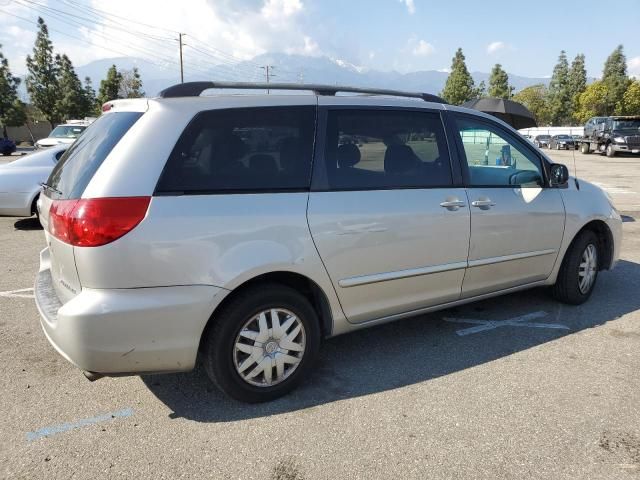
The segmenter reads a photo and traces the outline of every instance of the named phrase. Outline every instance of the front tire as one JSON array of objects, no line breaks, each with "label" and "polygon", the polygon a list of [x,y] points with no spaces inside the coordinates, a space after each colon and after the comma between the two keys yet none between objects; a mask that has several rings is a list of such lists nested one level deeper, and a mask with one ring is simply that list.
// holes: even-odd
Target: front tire
[{"label": "front tire", "polygon": [[580,149],[582,154],[589,154],[590,152],[590,148],[589,144],[585,142],[581,144]]},{"label": "front tire", "polygon": [[613,149],[613,145],[610,143],[608,144],[607,144],[605,152],[607,157],[609,157],[610,158],[615,156],[616,155],[616,151]]},{"label": "front tire", "polygon": [[272,284],[249,288],[232,299],[212,320],[214,324],[207,332],[203,341],[202,358],[206,372],[215,385],[227,395],[239,401],[254,403],[269,401],[282,396],[294,389],[308,375],[318,354],[321,336],[318,317],[308,300],[294,289],[280,284]]},{"label": "front tire", "polygon": [[594,231],[586,230],[576,237],[565,255],[555,284],[552,289],[553,296],[561,302],[574,305],[582,304],[589,298],[596,284],[599,264],[599,241]]}]

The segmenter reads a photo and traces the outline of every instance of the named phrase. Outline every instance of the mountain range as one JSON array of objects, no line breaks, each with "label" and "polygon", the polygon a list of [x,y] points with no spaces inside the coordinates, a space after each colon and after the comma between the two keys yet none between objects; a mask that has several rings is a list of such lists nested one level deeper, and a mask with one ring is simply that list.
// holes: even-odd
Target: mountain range
[{"label": "mountain range", "polygon": [[[358,66],[339,59],[327,57],[315,57],[277,53],[259,55],[248,61],[242,61],[233,65],[218,63],[214,60],[208,65],[200,63],[191,67],[189,62],[185,63],[184,73],[185,81],[206,80],[233,81],[253,81],[264,82],[266,73],[260,66],[270,65],[271,81],[278,82],[333,84],[418,91],[438,94],[443,88],[449,73],[444,71],[428,70],[403,73],[392,71],[380,71]],[[138,67],[147,96],[154,96],[161,90],[180,81],[180,73],[176,65],[162,66],[137,57],[117,57],[97,60],[75,68],[81,80],[86,76],[90,77],[96,91],[110,66],[115,64],[118,70]],[[549,78],[533,78],[509,74],[509,81],[517,91],[535,84],[549,84]],[[477,86],[482,80],[488,85],[489,73],[479,72],[471,72]]]}]

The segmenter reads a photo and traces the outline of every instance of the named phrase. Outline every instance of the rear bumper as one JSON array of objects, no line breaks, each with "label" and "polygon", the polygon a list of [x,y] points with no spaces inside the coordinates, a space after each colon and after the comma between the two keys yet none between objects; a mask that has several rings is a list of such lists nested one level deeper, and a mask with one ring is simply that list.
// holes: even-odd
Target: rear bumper
[{"label": "rear bumper", "polygon": [[35,289],[36,303],[41,316],[41,325],[48,340],[63,357],[82,370],[110,375],[152,372],[186,371],[194,367],[202,332],[213,310],[226,294],[226,290],[211,286],[183,286],[125,289],[84,289],[76,296],[63,305],[54,291],[51,272],[45,262],[36,278]]}]

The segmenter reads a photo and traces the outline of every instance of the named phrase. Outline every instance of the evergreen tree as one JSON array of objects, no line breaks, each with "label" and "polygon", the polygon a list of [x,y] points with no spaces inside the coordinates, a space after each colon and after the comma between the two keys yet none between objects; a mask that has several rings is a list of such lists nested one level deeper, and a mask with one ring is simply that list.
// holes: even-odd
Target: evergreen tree
[{"label": "evergreen tree", "polygon": [[460,105],[469,100],[475,98],[478,94],[478,90],[474,88],[474,81],[467,68],[464,55],[461,48],[458,48],[452,62],[451,71],[448,77],[444,88],[440,95],[449,103],[455,105]]},{"label": "evergreen tree", "polygon": [[139,98],[144,97],[145,93],[142,90],[142,81],[137,67],[135,67],[131,70],[126,70],[121,72],[121,79],[119,93],[120,98]]},{"label": "evergreen tree", "polygon": [[84,80],[83,96],[83,100],[86,110],[86,116],[90,116],[95,114],[97,101],[95,91],[92,85],[91,79],[87,76]]},{"label": "evergreen tree", "polygon": [[6,126],[21,126],[26,120],[24,105],[19,99],[17,93],[17,89],[20,83],[20,78],[12,76],[7,60],[2,53],[0,44],[0,123],[2,127],[2,134],[3,138],[7,138]]},{"label": "evergreen tree", "polygon": [[577,110],[579,95],[585,91],[587,84],[587,75],[585,65],[585,58],[584,54],[577,54],[573,61],[569,73],[568,85],[571,101],[571,115]]},{"label": "evergreen tree", "polygon": [[623,46],[619,45],[611,54],[607,59],[604,66],[602,80],[607,90],[607,99],[606,104],[608,114],[620,113],[621,107],[621,100],[629,85],[630,81],[627,74],[626,58],[623,51]]},{"label": "evergreen tree", "polygon": [[562,50],[558,59],[558,62],[554,68],[549,88],[550,121],[554,126],[566,124],[571,122],[571,95],[569,85],[569,66],[565,51]]},{"label": "evergreen tree", "polygon": [[59,77],[58,82],[59,89],[58,100],[56,107],[59,117],[65,120],[83,118],[89,114],[90,109],[85,100],[85,92],[83,86],[74,69],[71,60],[65,55],[60,56],[56,56],[56,62],[58,66]]},{"label": "evergreen tree", "polygon": [[496,64],[493,68],[489,80],[489,88],[488,93],[489,97],[508,99],[512,96],[513,88],[509,84],[508,74],[502,68],[500,64]]},{"label": "evergreen tree", "polygon": [[474,98],[482,98],[487,96],[486,85],[484,81],[481,81],[476,89],[474,89]]},{"label": "evergreen tree", "polygon": [[550,121],[550,115],[549,106],[547,102],[548,93],[546,87],[542,84],[538,84],[527,87],[517,93],[513,96],[513,100],[522,104],[534,115],[538,126],[548,125]]},{"label": "evergreen tree", "polygon": [[106,78],[101,81],[98,96],[98,109],[106,102],[120,98],[119,94],[122,77],[121,73],[117,71],[116,65],[112,65],[108,70]]},{"label": "evergreen tree", "polygon": [[43,19],[38,17],[38,31],[33,52],[33,56],[27,56],[26,60],[29,73],[26,80],[26,85],[32,104],[41,111],[53,129],[55,124],[60,122],[60,118],[56,106],[59,97],[58,84],[58,65],[54,57],[52,44],[49,37],[48,29]]}]

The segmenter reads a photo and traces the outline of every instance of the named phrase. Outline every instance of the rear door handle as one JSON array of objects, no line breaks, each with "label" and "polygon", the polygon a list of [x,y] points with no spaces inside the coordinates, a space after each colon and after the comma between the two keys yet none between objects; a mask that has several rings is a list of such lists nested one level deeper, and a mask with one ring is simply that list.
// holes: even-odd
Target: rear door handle
[{"label": "rear door handle", "polygon": [[458,200],[450,200],[440,203],[440,207],[446,208],[451,211],[455,211],[459,209],[460,207],[464,207],[465,206],[465,202]]},{"label": "rear door handle", "polygon": [[485,198],[481,198],[483,199],[476,200],[470,203],[474,207],[475,207],[479,208],[483,210],[487,210],[491,208],[489,207],[495,206],[495,203],[491,201],[492,200]]}]

